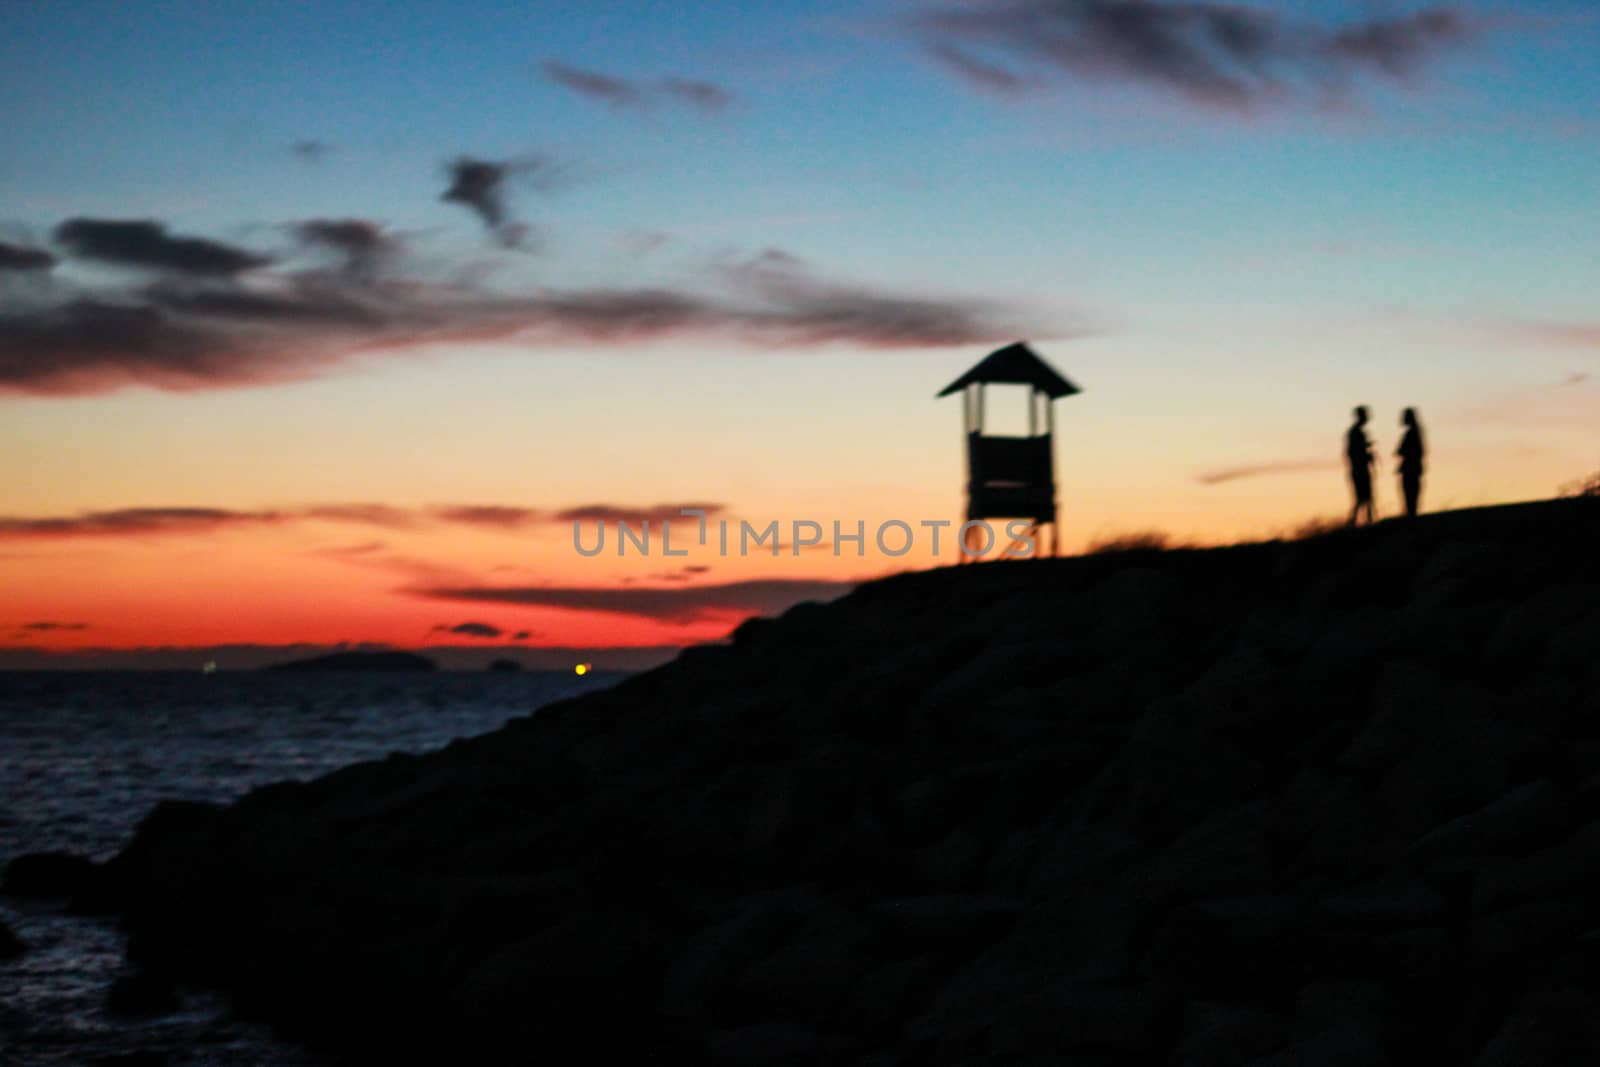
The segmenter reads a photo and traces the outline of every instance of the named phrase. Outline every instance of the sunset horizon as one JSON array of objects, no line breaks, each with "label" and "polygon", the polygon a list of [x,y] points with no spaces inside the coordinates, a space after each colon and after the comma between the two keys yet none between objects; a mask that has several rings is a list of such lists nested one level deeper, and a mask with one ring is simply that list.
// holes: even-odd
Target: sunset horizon
[{"label": "sunset horizon", "polygon": [[[1600,467],[1596,231],[1595,21],[1577,4],[1525,2],[1506,9],[1290,5],[1170,18],[1153,2],[1140,29],[1088,4],[930,2],[714,5],[668,17],[405,3],[398,18],[168,5],[162,18],[109,4],[16,5],[0,56],[0,89],[18,105],[0,140],[0,448],[0,667],[258,664],[276,650],[459,647],[463,664],[492,649],[547,665],[573,654],[633,666],[727,634],[741,621],[893,572],[946,564],[925,540],[903,555],[830,551],[589,557],[573,550],[572,517],[659,521],[684,505],[763,526],[961,522],[965,476],[958,405],[933,393],[993,349],[1024,338],[1084,392],[1057,405],[1054,439],[1063,553],[1146,530],[1204,546],[1277,537],[1348,510],[1340,437],[1352,407],[1372,407],[1379,517],[1401,510],[1394,467],[1401,409],[1418,407],[1430,444],[1426,511],[1551,498]],[[999,387],[988,405],[998,433],[1022,432],[1023,399]]]}]

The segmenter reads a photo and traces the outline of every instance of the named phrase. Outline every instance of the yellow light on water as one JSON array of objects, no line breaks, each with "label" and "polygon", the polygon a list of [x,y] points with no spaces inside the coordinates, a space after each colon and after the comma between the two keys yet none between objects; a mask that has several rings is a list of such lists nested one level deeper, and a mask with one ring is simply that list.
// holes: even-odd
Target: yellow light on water
[{"label": "yellow light on water", "polygon": [[582,676],[588,673],[591,669],[591,665],[587,663],[580,663],[575,666],[575,675]]}]

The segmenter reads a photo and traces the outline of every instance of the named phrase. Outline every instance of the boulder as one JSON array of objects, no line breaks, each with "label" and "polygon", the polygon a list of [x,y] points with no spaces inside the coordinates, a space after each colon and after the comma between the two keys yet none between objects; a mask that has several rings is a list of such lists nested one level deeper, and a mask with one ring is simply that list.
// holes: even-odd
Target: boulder
[{"label": "boulder", "polygon": [[27,946],[6,923],[0,921],[0,961],[14,959],[21,956],[26,950]]},{"label": "boulder", "polygon": [[96,864],[88,858],[68,852],[51,851],[24,854],[6,863],[0,882],[0,890],[10,896],[53,899],[66,899],[87,889],[96,872]]},{"label": "boulder", "polygon": [[132,1017],[148,1017],[170,1014],[182,1008],[182,1003],[172,983],[166,979],[146,974],[121,975],[114,980],[106,996],[106,1010],[113,1015]]}]

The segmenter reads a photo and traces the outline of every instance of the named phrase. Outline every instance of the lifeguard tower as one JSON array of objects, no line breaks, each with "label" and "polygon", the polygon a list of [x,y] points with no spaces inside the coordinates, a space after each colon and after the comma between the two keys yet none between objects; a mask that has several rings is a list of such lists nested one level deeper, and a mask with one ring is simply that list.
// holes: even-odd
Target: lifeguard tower
[{"label": "lifeguard tower", "polygon": [[[967,519],[1030,519],[1034,532],[1047,523],[1050,527],[1050,554],[1057,555],[1056,493],[1053,457],[1053,401],[1081,392],[1024,343],[1018,342],[994,351],[941,391],[938,398],[961,391],[964,405],[963,425],[967,446]],[[1028,386],[1028,436],[998,436],[984,433],[986,384],[1010,384]]]}]

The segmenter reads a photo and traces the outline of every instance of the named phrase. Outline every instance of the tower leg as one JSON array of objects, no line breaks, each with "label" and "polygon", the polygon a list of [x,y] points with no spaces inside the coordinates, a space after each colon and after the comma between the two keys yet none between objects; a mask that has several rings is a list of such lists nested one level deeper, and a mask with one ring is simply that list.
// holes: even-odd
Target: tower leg
[{"label": "tower leg", "polygon": [[978,561],[980,557],[976,554],[977,540],[979,533],[978,529],[970,527],[963,531],[962,542],[962,552],[963,562],[974,563]]}]

